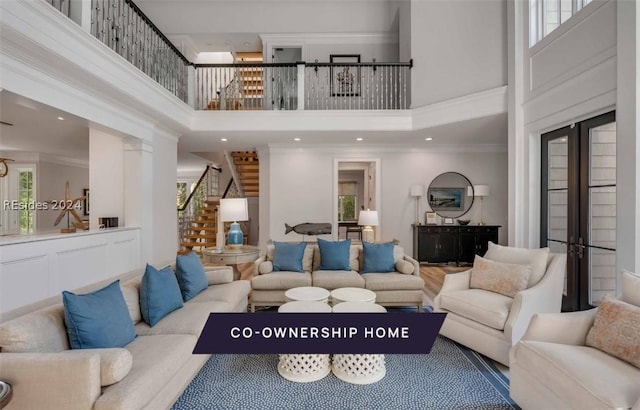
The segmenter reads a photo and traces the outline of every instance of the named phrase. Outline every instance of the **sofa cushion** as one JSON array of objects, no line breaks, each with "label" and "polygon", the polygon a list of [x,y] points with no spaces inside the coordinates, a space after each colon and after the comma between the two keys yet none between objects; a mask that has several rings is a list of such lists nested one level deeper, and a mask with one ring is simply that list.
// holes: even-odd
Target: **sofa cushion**
[{"label": "sofa cushion", "polygon": [[350,252],[351,240],[349,239],[342,241],[328,241],[318,238],[318,244],[320,260],[320,265],[318,270],[335,270],[350,271]]},{"label": "sofa cushion", "polygon": [[531,266],[496,262],[476,255],[474,260],[473,269],[471,270],[469,288],[475,288],[482,289],[498,293],[513,298],[519,292],[527,288],[528,281],[531,271]]},{"label": "sofa cushion", "polygon": [[167,266],[159,271],[147,263],[144,275],[141,280],[140,293],[140,308],[143,319],[147,323],[152,327],[160,320],[171,312],[182,307],[183,304],[181,291],[175,274],[171,268]]},{"label": "sofa cushion", "polygon": [[[349,249],[349,270],[356,271],[361,271],[362,249],[362,245],[355,245],[352,243]],[[316,271],[320,269],[321,257],[319,248],[316,244],[314,253],[312,271]]]},{"label": "sofa cushion", "polygon": [[374,291],[401,290],[423,290],[424,286],[424,280],[418,276],[398,273],[368,273],[361,275],[365,281],[365,288]]},{"label": "sofa cushion", "polygon": [[365,273],[374,272],[378,273],[385,272],[395,272],[395,267],[394,254],[393,252],[395,244],[391,242],[376,244],[367,242],[363,242],[363,265],[361,273]]},{"label": "sofa cushion", "polygon": [[414,265],[410,262],[406,260],[400,260],[396,262],[395,263],[395,268],[398,272],[403,274],[410,275],[414,273],[415,269]]},{"label": "sofa cushion", "polygon": [[203,303],[186,303],[183,308],[172,312],[160,321],[155,326],[151,327],[146,323],[142,322],[138,323],[135,328],[138,335],[142,336],[164,334],[181,334],[200,335],[201,332],[211,312],[233,312],[233,305],[227,302],[217,301]]},{"label": "sofa cushion", "polygon": [[290,289],[295,287],[310,286],[312,285],[312,278],[311,273],[303,272],[305,273],[289,272],[273,272],[268,274],[255,276],[251,279],[251,286],[253,290],[279,290]]},{"label": "sofa cushion", "polygon": [[561,392],[564,397],[569,397],[575,404],[575,408],[631,408],[638,397],[638,380],[640,380],[640,369],[635,367],[601,351],[590,347],[559,344],[530,340],[519,342],[514,351],[514,359],[519,368],[526,369],[531,376],[551,390]]},{"label": "sofa cushion", "polygon": [[620,300],[609,298],[605,298],[598,308],[593,325],[587,334],[586,345],[596,348],[614,356],[640,368],[640,307],[629,304]]},{"label": "sofa cushion", "polygon": [[312,282],[313,286],[320,287],[329,290],[331,290],[343,287],[351,287],[364,288],[365,282],[361,275],[354,271],[340,270],[333,271],[325,270],[320,270],[312,272]]},{"label": "sofa cushion", "polygon": [[183,301],[188,301],[194,297],[199,293],[208,287],[208,279],[201,261],[197,254],[195,252],[191,252],[186,255],[178,255],[176,258],[176,276],[182,293]]},{"label": "sofa cushion", "polygon": [[622,278],[622,283],[621,290],[622,288],[621,300],[625,302],[636,306],[640,306],[640,274],[633,273],[628,271],[623,271]]},{"label": "sofa cushion", "polygon": [[489,241],[488,249],[483,258],[498,262],[514,264],[527,265],[531,266],[531,273],[529,277],[527,287],[529,288],[539,282],[545,274],[549,257],[549,248],[533,249],[519,248],[497,245]]},{"label": "sofa cushion", "polygon": [[[352,269],[357,271],[362,272],[364,260],[363,249],[363,245],[354,245],[357,246],[357,252],[358,264],[356,269],[352,265]],[[394,264],[399,261],[404,260],[404,249],[398,245],[393,246],[393,254]]]},{"label": "sofa cushion", "polygon": [[126,347],[133,357],[132,368],[124,381],[104,388],[94,407],[95,410],[110,409],[143,409],[179,372],[189,358],[197,340],[197,336],[191,335],[169,335],[140,336]]},{"label": "sofa cushion", "polygon": [[480,289],[466,289],[442,293],[440,295],[440,304],[441,308],[498,330],[503,330],[510,310],[513,299],[509,297],[493,292]]},{"label": "sofa cushion", "polygon": [[233,272],[233,268],[228,266],[205,266],[205,272],[209,286],[221,284],[231,283],[234,279]]},{"label": "sofa cushion", "polygon": [[271,261],[264,261],[259,264],[258,269],[258,273],[261,274],[265,274],[273,272],[273,262]]},{"label": "sofa cushion", "polygon": [[[314,259],[314,254],[317,250],[317,244],[308,242],[306,246],[303,254],[302,265],[304,272],[311,272],[316,269],[313,267]],[[273,262],[275,248],[275,244],[269,244],[267,248],[266,260]]]},{"label": "sofa cushion", "polygon": [[25,353],[32,352],[55,353],[70,349],[69,345],[66,328],[64,324],[64,310],[62,304],[58,304],[53,306],[38,310],[24,315],[12,320],[0,324],[0,348],[3,353]]},{"label": "sofa cushion", "polygon": [[63,290],[64,317],[71,348],[75,349],[98,348],[123,347],[132,341],[136,335],[130,315],[119,284],[118,279],[105,287],[86,294],[79,295]]},{"label": "sofa cushion", "polygon": [[304,272],[302,261],[305,249],[307,244],[305,242],[297,243],[274,242],[273,270],[275,271]]},{"label": "sofa cushion", "polygon": [[135,324],[141,321],[142,317],[140,309],[140,301],[139,296],[140,282],[140,278],[128,281],[121,284],[121,288],[132,322]]},{"label": "sofa cushion", "polygon": [[246,300],[251,290],[251,285],[249,280],[239,280],[228,283],[211,286],[192,299],[189,303],[196,303],[222,301],[230,304],[233,306],[237,305],[242,300]]}]

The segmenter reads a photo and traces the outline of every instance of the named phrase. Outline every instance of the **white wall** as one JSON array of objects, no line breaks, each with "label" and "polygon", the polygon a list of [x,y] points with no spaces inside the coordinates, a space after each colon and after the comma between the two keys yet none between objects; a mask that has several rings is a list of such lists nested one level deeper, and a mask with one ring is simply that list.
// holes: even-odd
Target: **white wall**
[{"label": "white wall", "polygon": [[156,262],[173,258],[178,248],[177,237],[176,183],[177,177],[177,139],[156,133],[153,143],[153,166],[152,181],[153,191],[152,198],[144,203],[144,208],[153,213],[153,241],[151,258]]},{"label": "white wall", "polygon": [[[412,251],[412,237],[411,226],[415,217],[415,199],[409,196],[409,187],[414,184],[428,185],[436,176],[444,172],[455,171],[467,176],[473,184],[487,183],[491,188],[491,196],[486,198],[484,205],[484,218],[487,223],[501,225],[500,242],[505,243],[508,236],[507,215],[507,152],[449,152],[382,149],[378,150],[344,147],[306,149],[298,148],[271,147],[268,167],[270,190],[269,196],[263,195],[261,205],[268,209],[269,222],[262,225],[265,232],[261,232],[261,240],[295,241],[303,239],[301,235],[291,233],[284,236],[284,222],[293,225],[305,222],[332,222],[334,203],[333,158],[381,158],[381,164],[378,174],[381,179],[381,200],[380,219],[381,241],[399,239],[409,255]],[[475,204],[468,216],[475,224],[479,219],[479,209]],[[421,213],[426,210],[426,196],[421,201]],[[334,237],[338,236],[334,226]]]},{"label": "white wall", "polygon": [[[89,188],[89,169],[85,166],[75,166],[56,163],[46,161],[40,161],[37,166],[38,180],[37,178],[38,191],[36,197],[38,201],[49,201],[53,200],[60,201],[64,200],[65,188],[65,182],[69,181],[70,194],[70,198],[73,199],[83,196],[83,188]],[[53,225],[61,210],[55,210],[51,208],[47,210],[37,211],[37,215],[36,230],[43,231],[58,230],[66,226],[66,218],[56,227]],[[83,209],[74,209],[83,219],[89,217],[84,215]],[[71,223],[75,220],[72,216],[70,218]],[[83,205],[84,201],[79,202]]]},{"label": "white wall", "polygon": [[412,0],[410,13],[411,17],[411,56],[415,62],[412,71],[412,108],[418,107],[502,86],[507,83],[507,39],[506,0],[475,1],[471,0],[458,0],[454,1],[442,0],[432,1]]}]

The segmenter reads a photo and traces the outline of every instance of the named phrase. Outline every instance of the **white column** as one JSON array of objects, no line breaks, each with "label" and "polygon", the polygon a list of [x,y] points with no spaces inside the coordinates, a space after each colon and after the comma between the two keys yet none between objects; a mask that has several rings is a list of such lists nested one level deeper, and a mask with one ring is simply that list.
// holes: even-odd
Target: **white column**
[{"label": "white column", "polygon": [[90,195],[90,229],[98,229],[98,217],[119,217],[119,226],[125,226],[124,199],[123,189],[124,175],[123,164],[124,166],[123,143],[122,138],[109,132],[95,128],[89,128],[89,169],[90,175],[89,179]]},{"label": "white column", "polygon": [[196,104],[196,95],[195,76],[196,72],[195,71],[195,67],[189,65],[188,70],[188,91],[187,89],[188,95],[188,99],[187,103],[194,109],[200,109],[203,107],[196,107],[195,102]]},{"label": "white column", "polygon": [[153,208],[153,246],[152,261],[165,261],[174,260],[178,249],[177,206],[176,201],[177,187],[177,148],[178,136],[155,128],[154,133],[152,179],[152,192],[151,199],[145,203],[145,209]]},{"label": "white column", "polygon": [[297,68],[297,110],[305,110],[304,88],[305,90],[305,64],[298,63]]},{"label": "white column", "polygon": [[153,254],[153,243],[155,234],[153,222],[154,204],[152,200],[153,192],[153,147],[149,142],[138,138],[129,137],[124,144],[124,179],[123,183],[124,197],[124,207],[126,227],[141,227],[141,260],[150,262]]},{"label": "white column", "polygon": [[640,22],[640,6],[636,1],[617,1],[617,94],[616,111],[617,133],[617,193],[616,197],[617,207],[617,251],[618,293],[620,290],[619,282],[622,268],[635,272],[640,272],[640,111]]}]

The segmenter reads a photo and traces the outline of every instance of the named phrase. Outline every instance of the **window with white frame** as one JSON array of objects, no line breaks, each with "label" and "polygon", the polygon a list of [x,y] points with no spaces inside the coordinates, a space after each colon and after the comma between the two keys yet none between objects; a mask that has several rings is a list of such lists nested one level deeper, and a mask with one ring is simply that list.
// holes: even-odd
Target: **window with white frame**
[{"label": "window with white frame", "polygon": [[558,27],[593,0],[529,0],[529,15],[530,47],[534,45]]},{"label": "window with white frame", "polygon": [[355,220],[357,217],[356,211],[357,207],[357,199],[358,183],[355,181],[339,181],[338,202],[338,220],[341,221]]}]

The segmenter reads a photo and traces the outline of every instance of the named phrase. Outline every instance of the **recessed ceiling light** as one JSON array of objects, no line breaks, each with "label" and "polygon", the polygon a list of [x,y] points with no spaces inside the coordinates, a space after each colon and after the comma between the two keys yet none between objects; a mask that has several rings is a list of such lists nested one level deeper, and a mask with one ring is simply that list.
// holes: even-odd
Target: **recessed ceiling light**
[{"label": "recessed ceiling light", "polygon": [[358,141],[363,141],[363,138],[359,137],[355,139]]},{"label": "recessed ceiling light", "polygon": [[434,139],[432,137],[428,137],[424,139],[427,141],[431,141]]},{"label": "recessed ceiling light", "polygon": [[243,44],[244,46],[248,46],[251,44],[248,42],[244,42]]},{"label": "recessed ceiling light", "polygon": [[227,142],[228,141],[227,138],[221,138],[222,143],[223,142]]},{"label": "recessed ceiling light", "polygon": [[63,119],[64,121],[64,118],[60,116],[58,116],[57,119],[62,121]]},{"label": "recessed ceiling light", "polygon": [[297,137],[293,139],[295,140],[293,141],[300,141],[301,139]]}]

